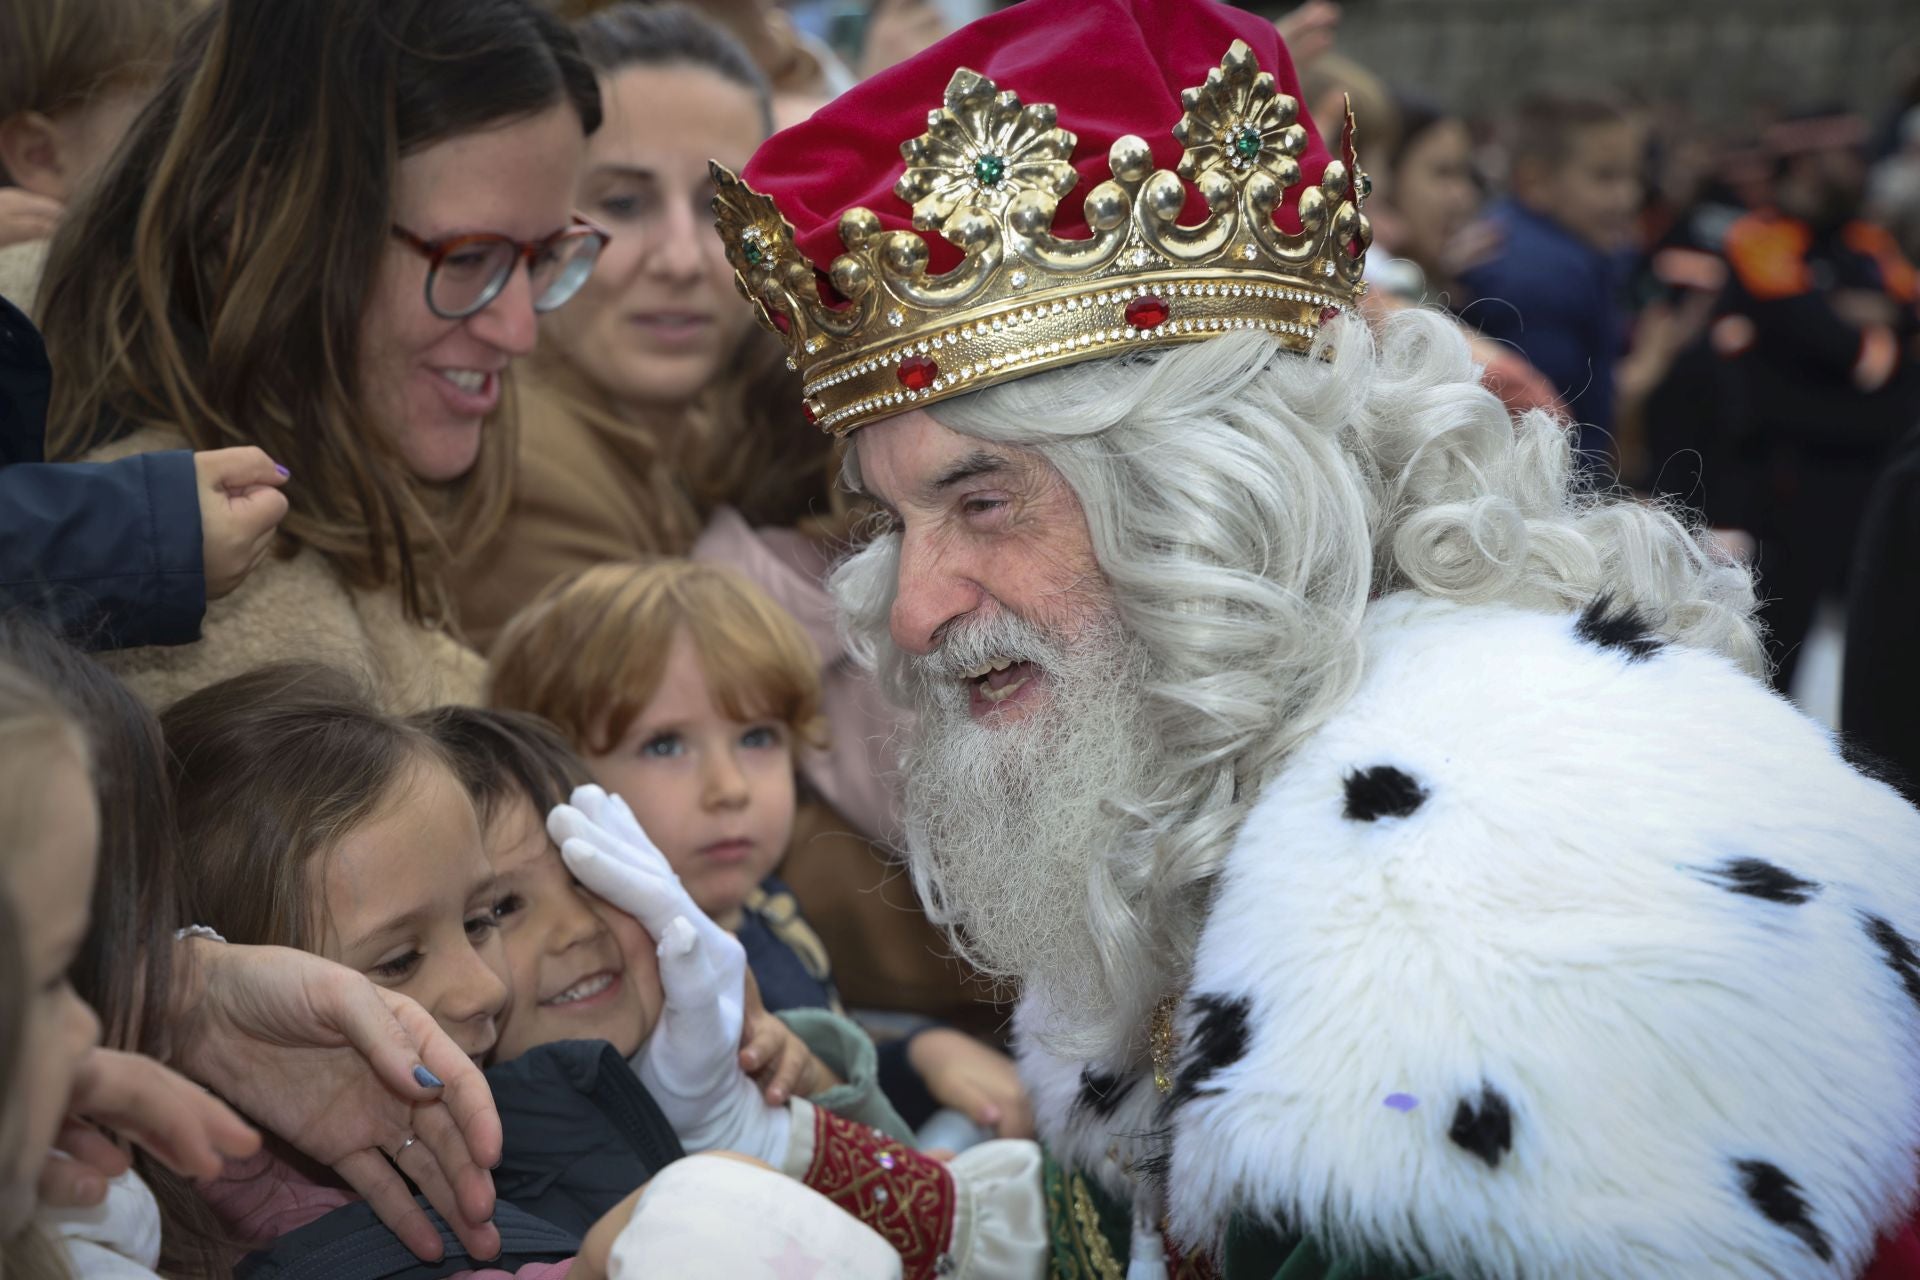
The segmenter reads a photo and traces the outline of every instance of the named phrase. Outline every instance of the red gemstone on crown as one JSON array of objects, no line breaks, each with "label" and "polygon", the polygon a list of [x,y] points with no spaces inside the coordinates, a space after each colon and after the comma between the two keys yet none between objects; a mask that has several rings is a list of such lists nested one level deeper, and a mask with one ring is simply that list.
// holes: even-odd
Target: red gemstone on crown
[{"label": "red gemstone on crown", "polygon": [[1144,294],[1133,299],[1125,308],[1125,318],[1128,324],[1137,330],[1150,330],[1158,327],[1166,321],[1170,314],[1170,307],[1163,298],[1151,294]]},{"label": "red gemstone on crown", "polygon": [[1320,320],[1323,324],[1331,321],[1340,315],[1340,309],[1334,306],[1327,306],[1322,309],[1320,313]]},{"label": "red gemstone on crown", "polygon": [[897,380],[909,390],[920,391],[928,389],[940,373],[938,362],[927,356],[915,355],[902,360],[896,372]]},{"label": "red gemstone on crown", "polygon": [[768,313],[774,327],[783,335],[789,334],[792,326],[791,318],[783,311],[768,307]]},{"label": "red gemstone on crown", "polygon": [[803,416],[809,425],[817,425],[817,414],[811,402],[803,399],[801,407]]}]

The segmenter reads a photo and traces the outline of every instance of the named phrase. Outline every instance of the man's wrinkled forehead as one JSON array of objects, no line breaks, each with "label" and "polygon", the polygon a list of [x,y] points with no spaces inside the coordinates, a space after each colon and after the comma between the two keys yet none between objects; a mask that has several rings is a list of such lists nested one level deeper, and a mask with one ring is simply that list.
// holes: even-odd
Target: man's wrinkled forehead
[{"label": "man's wrinkled forehead", "polygon": [[855,433],[848,471],[849,487],[892,513],[908,508],[932,509],[942,506],[954,492],[976,483],[1021,486],[1052,470],[1045,461],[1028,449],[981,440],[946,427],[921,409],[872,424]]}]

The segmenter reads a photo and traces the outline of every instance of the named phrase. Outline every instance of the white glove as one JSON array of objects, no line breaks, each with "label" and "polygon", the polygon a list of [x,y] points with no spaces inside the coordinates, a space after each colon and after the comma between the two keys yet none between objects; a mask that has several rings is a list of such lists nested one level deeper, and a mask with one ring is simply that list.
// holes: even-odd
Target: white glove
[{"label": "white glove", "polygon": [[592,892],[639,920],[656,940],[665,1001],[660,1020],[635,1058],[637,1072],[688,1151],[727,1150],[755,1157],[778,1168],[786,1157],[791,1120],[787,1107],[769,1107],[739,1065],[746,964],[744,947],[700,910],[622,799],[592,785],[580,787],[549,815],[547,827],[571,873]]}]

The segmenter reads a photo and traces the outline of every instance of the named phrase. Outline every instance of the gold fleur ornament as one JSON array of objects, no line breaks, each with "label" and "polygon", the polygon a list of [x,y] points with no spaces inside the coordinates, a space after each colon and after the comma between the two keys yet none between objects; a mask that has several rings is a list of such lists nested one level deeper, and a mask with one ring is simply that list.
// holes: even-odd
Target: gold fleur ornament
[{"label": "gold fleur ornament", "polygon": [[[1273,217],[1302,178],[1299,157],[1308,140],[1295,99],[1279,91],[1245,42],[1236,40],[1202,84],[1181,94],[1182,118],[1168,127],[1186,149],[1175,171],[1156,168],[1151,146],[1138,135],[1120,135],[1107,148],[1108,177],[1085,193],[1085,227],[1064,238],[1053,233],[1059,202],[1079,181],[1070,159],[1077,142],[1049,104],[1027,104],[970,69],[956,70],[922,134],[901,146],[905,169],[893,192],[912,209],[912,230],[888,228],[876,212],[856,205],[840,215],[836,231],[844,250],[821,272],[797,248],[793,228],[770,199],[715,163],[717,221],[739,288],[780,336],[802,376],[805,417],[836,436],[910,408],[1076,362],[1242,330],[1263,331],[1289,350],[1309,351],[1323,326],[1347,311],[1364,290],[1363,258],[1370,235],[1351,157],[1351,122],[1317,182],[1297,192],[1298,232],[1286,231]],[[926,233],[938,234],[961,251],[958,265],[935,274]],[[1196,188],[1207,211],[1199,222],[1181,223]]]},{"label": "gold fleur ornament", "polygon": [[1285,187],[1295,185],[1301,176],[1297,158],[1307,144],[1307,130],[1297,122],[1299,109],[1296,99],[1278,91],[1273,75],[1259,70],[1252,50],[1244,41],[1235,40],[1219,66],[1211,69],[1203,85],[1183,91],[1181,101],[1185,114],[1173,128],[1173,137],[1187,148],[1176,169],[1181,177],[1193,182],[1208,172],[1224,170],[1241,181],[1259,168]]},{"label": "gold fleur ornament", "polygon": [[1029,191],[1040,192],[1055,204],[1078,180],[1070,159],[1077,138],[1070,132],[1056,127],[1057,110],[1050,104],[1023,105],[1013,92],[998,92],[991,81],[963,67],[955,72],[945,91],[943,108],[929,113],[927,131],[899,148],[908,165],[894,192],[913,208],[916,228],[946,233],[956,214],[966,209],[1001,214],[1016,196]]}]

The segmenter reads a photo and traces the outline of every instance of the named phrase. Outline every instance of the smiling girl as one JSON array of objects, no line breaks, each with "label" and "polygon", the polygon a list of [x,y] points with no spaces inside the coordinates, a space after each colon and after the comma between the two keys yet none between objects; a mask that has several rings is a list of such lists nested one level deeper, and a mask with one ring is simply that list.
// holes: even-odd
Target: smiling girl
[{"label": "smiling girl", "polygon": [[[274,665],[209,687],[175,705],[162,717],[177,802],[185,893],[193,918],[237,944],[295,948],[335,961],[418,1003],[463,1052],[480,1061],[496,1048],[508,994],[496,909],[500,900],[473,806],[445,754],[423,730],[377,710],[362,682],[332,668],[298,663]],[[400,1247],[349,1188],[277,1145],[201,1189],[237,1245],[285,1260],[346,1240],[367,1252]],[[493,1210],[507,1259],[494,1267],[521,1268],[524,1277],[548,1276],[576,1250],[579,1237],[534,1220],[502,1201]],[[385,1153],[423,1191],[446,1182],[431,1154],[448,1140],[451,1118],[416,1107],[412,1136]]]}]

